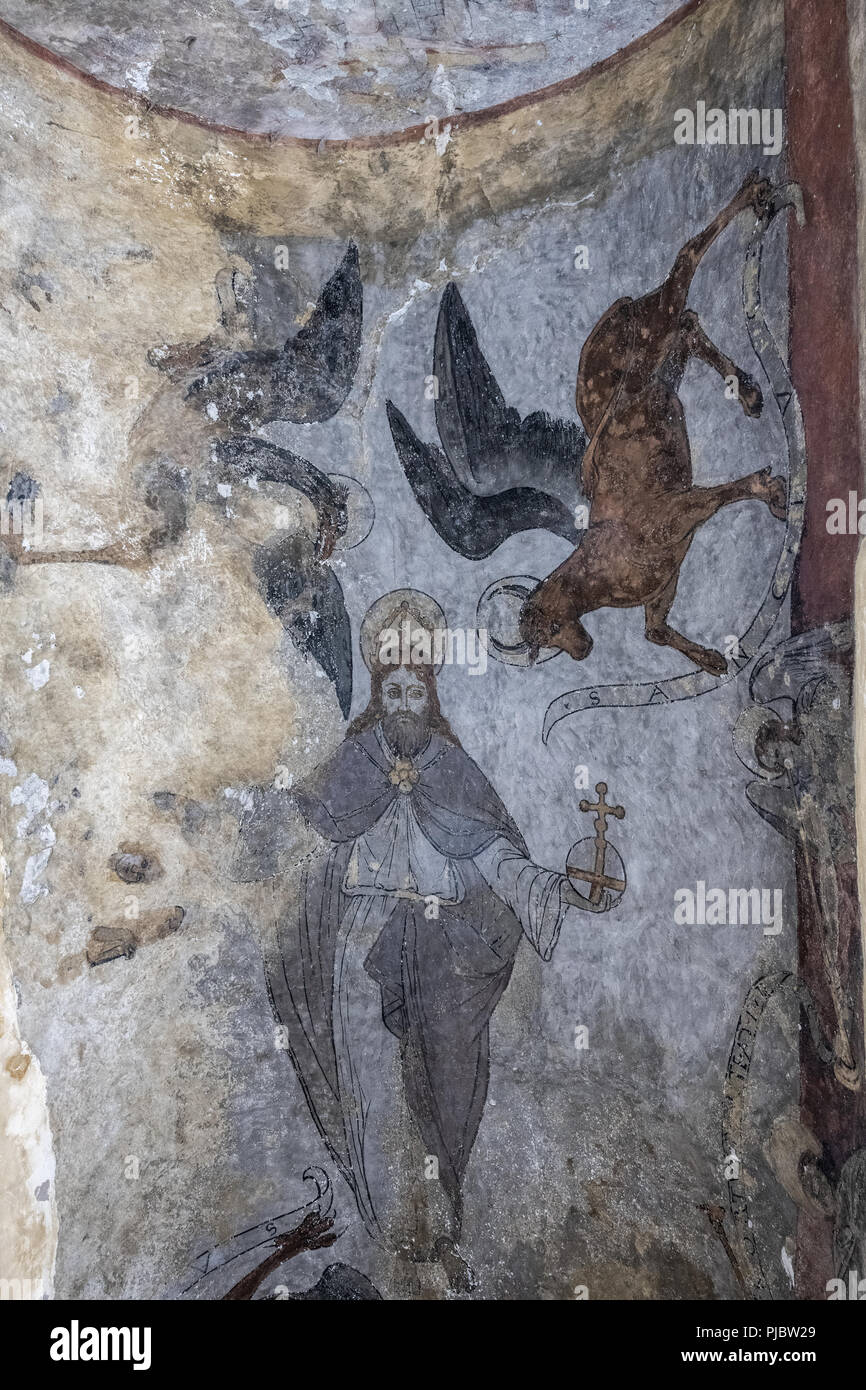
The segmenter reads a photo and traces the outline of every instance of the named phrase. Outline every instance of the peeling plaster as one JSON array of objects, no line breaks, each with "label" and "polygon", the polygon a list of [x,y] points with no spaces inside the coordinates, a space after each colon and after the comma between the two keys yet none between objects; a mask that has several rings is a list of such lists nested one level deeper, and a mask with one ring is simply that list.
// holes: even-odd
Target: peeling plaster
[{"label": "peeling plaster", "polygon": [[[38,1060],[23,1039],[19,1028],[16,992],[6,951],[5,937],[0,926],[0,1116],[3,1122],[0,1131],[0,1280],[22,1281],[11,1287],[10,1297],[36,1298],[53,1297],[54,1267],[58,1235],[58,1214],[55,1196],[55,1162],[45,1082]],[[7,873],[5,860],[0,860],[3,884]]]}]

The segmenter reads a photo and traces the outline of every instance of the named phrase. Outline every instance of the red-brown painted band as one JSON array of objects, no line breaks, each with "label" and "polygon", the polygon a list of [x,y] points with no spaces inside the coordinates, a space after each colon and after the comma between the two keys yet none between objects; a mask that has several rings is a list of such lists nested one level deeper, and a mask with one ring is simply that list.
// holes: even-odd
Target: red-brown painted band
[{"label": "red-brown painted band", "polygon": [[[833,498],[847,499],[860,485],[857,212],[854,131],[845,0],[785,0],[788,146],[791,174],[803,187],[806,227],[791,226],[789,251],[791,372],[804,413],[808,462],[806,526],[792,592],[792,622],[795,633],[852,616],[857,537],[827,533],[827,502]],[[804,1026],[800,1035],[800,1107],[802,1120],[822,1144],[832,1180],[847,1157],[864,1142],[864,1093],[848,1091],[818,1057]],[[810,864],[797,852],[799,974],[811,991],[827,1033],[836,1031],[821,952],[826,927],[815,904]],[[863,1056],[863,1020],[859,1005],[862,970],[855,864],[836,865],[839,900],[839,966],[847,996],[853,1001],[852,1040],[856,1055]],[[799,1298],[823,1299],[834,1270],[832,1221],[801,1209],[798,1222],[797,1289]]]},{"label": "red-brown painted band", "polygon": [[794,589],[793,621],[797,631],[844,618],[852,612],[857,537],[827,534],[827,500],[847,497],[860,483],[857,222],[853,109],[849,77],[848,32],[845,0],[786,0],[787,125],[791,175],[803,187],[807,225],[790,230],[791,368],[805,418],[808,465],[806,525]]}]

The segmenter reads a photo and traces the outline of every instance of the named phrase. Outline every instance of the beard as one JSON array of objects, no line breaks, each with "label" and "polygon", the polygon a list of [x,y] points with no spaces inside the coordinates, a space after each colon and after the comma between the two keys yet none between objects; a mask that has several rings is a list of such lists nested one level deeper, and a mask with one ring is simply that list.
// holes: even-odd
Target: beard
[{"label": "beard", "polygon": [[382,729],[385,739],[392,751],[399,757],[412,757],[424,748],[429,738],[430,730],[430,723],[427,715],[400,711],[382,716]]}]

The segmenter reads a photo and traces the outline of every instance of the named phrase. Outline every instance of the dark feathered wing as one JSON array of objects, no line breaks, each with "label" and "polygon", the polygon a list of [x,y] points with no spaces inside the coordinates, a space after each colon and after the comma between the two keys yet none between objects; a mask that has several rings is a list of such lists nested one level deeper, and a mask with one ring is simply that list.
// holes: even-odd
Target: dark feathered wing
[{"label": "dark feathered wing", "polygon": [[357,247],[350,245],[339,267],[323,287],[310,320],[294,337],[287,339],[282,349],[254,349],[217,356],[190,386],[186,397],[216,419],[239,431],[250,432],[275,419],[307,424],[332,418],[346,400],[353,383],[360,356],[363,296]]},{"label": "dark feathered wing", "polygon": [[575,508],[585,500],[578,481],[587,439],[580,425],[535,412],[524,419],[506,401],[479,346],[473,324],[457,288],[451,283],[442,295],[434,346],[434,374],[439,388],[434,411],[442,449],[421,441],[397,407],[388,401],[388,418],[398,456],[417,501],[440,536],[456,552],[473,560],[487,556],[512,534],[531,529],[546,529],[577,545],[583,531],[575,526]]},{"label": "dark feathered wing", "polygon": [[304,537],[291,535],[278,538],[257,549],[254,566],[261,594],[268,606],[279,618],[297,649],[317,662],[333,684],[344,718],[348,718],[352,695],[352,660],[351,627],[340,582],[329,566],[318,561],[311,543]]},{"label": "dark feathered wing", "polygon": [[393,439],[403,468],[417,501],[438,533],[450,548],[467,558],[475,560],[488,556],[512,534],[531,529],[547,529],[575,543],[577,539],[573,515],[558,498],[528,487],[509,488],[497,494],[479,495],[466,488],[458,478],[447,457],[441,450],[420,440],[397,407],[388,400],[387,411]]},{"label": "dark feathered wing", "polygon": [[254,567],[261,594],[267,605],[280,619],[296,648],[317,662],[333,684],[344,716],[348,719],[352,692],[351,629],[340,582],[326,562],[338,537],[345,533],[347,518],[345,498],[330,478],[307,460],[264,440],[246,437],[234,437],[215,444],[216,476],[221,480],[240,480],[253,477],[260,481],[284,484],[304,493],[314,504],[318,519],[318,534],[314,543],[304,536],[277,534],[256,550]]},{"label": "dark feathered wing", "polygon": [[473,323],[457,287],[449,283],[443,295],[438,316],[434,350],[434,373],[439,381],[435,412],[440,439],[451,464],[462,484],[476,493],[493,494],[514,486],[531,486],[561,497],[572,509],[581,499],[578,482],[580,466],[587,441],[580,424],[556,419],[538,411],[521,420],[519,413],[508,405],[480,347]]}]

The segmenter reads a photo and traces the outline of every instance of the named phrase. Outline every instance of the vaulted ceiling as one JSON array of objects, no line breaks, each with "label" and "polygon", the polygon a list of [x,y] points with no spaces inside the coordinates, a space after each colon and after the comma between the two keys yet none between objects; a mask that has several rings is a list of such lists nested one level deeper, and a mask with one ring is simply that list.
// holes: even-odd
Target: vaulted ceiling
[{"label": "vaulted ceiling", "polygon": [[425,120],[483,108],[548,85],[591,66],[654,27],[681,6],[683,0],[586,0],[531,0],[203,0],[182,6],[171,0],[39,0],[0,0],[0,18],[103,82],[142,93],[155,104],[182,109],[208,122],[253,131],[332,138],[397,130]]}]

